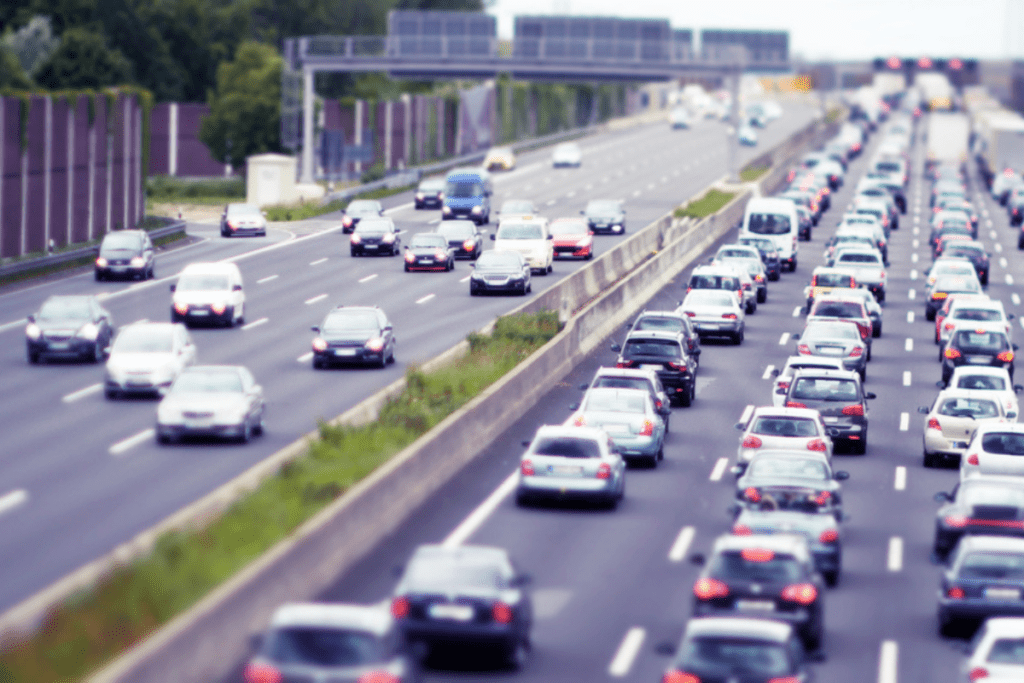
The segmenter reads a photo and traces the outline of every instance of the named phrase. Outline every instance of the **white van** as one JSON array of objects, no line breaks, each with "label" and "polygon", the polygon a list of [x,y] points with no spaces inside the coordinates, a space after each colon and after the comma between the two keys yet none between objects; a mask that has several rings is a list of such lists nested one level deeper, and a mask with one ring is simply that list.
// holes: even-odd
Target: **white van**
[{"label": "white van", "polygon": [[187,265],[182,271],[176,284],[169,285],[172,293],[171,322],[183,322],[187,325],[198,323],[224,324],[229,327],[243,323],[245,298],[241,273],[236,264],[227,262],[214,263],[195,263]]},{"label": "white van", "polygon": [[554,258],[553,238],[549,231],[547,219],[529,216],[502,222],[495,233],[490,238],[495,241],[494,250],[499,252],[504,251],[514,251],[520,253],[525,259],[534,273],[546,274],[551,272]]},{"label": "white van", "polygon": [[799,223],[795,202],[787,199],[769,198],[753,198],[747,204],[741,228],[740,237],[755,236],[771,239],[779,253],[780,260],[791,272],[796,270],[798,250],[797,242]]}]

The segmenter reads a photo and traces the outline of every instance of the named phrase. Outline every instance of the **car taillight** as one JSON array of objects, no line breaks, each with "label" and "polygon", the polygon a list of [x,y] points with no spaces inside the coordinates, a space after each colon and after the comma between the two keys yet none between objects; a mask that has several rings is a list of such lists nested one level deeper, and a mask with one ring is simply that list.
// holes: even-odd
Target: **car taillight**
[{"label": "car taillight", "polygon": [[954,348],[947,348],[944,352],[944,357],[952,360],[960,357],[961,355],[960,351]]},{"label": "car taillight", "polygon": [[673,670],[665,673],[662,679],[662,683],[701,683],[701,679],[696,675],[676,670]]},{"label": "car taillight", "polygon": [[858,346],[852,349],[849,356],[854,358],[859,357],[863,354],[863,349]]},{"label": "car taillight", "polygon": [[676,370],[685,370],[688,368],[684,362],[673,361],[669,361],[667,364],[669,368]]},{"label": "car taillight", "polygon": [[755,277],[755,281],[759,283],[764,281],[764,276],[760,274],[756,274]]},{"label": "car taillight", "polygon": [[708,600],[729,595],[729,587],[723,582],[713,578],[700,578],[695,582],[693,591],[698,600]]},{"label": "car taillight", "polygon": [[969,465],[978,466],[980,465],[980,461],[978,456],[976,453],[971,455],[967,458],[967,462]]},{"label": "car taillight", "polygon": [[494,605],[492,609],[492,617],[495,622],[502,624],[507,624],[511,622],[513,617],[513,609],[507,604],[498,600]]},{"label": "car taillight", "polygon": [[787,401],[786,407],[793,408],[806,408],[807,406],[800,402],[791,401]]},{"label": "car taillight", "polygon": [[999,361],[1006,362],[1012,362],[1014,358],[1014,351],[1005,351],[1000,353],[996,356]]},{"label": "car taillight", "polygon": [[753,435],[749,435],[743,439],[742,444],[742,448],[761,448],[763,441],[758,437]]},{"label": "car taillight", "polygon": [[597,479],[608,480],[611,476],[611,466],[606,463],[602,463],[598,468],[596,475]]},{"label": "car taillight", "polygon": [[936,291],[938,292],[933,292],[932,297],[933,300],[942,300],[948,297],[948,292],[940,292]]},{"label": "car taillight", "polygon": [[752,534],[752,529],[748,526],[744,524],[736,523],[732,528],[732,534],[737,535],[744,536]]},{"label": "car taillight", "polygon": [[817,438],[810,441],[807,445],[807,449],[811,451],[822,452],[827,451],[827,445],[823,439]]},{"label": "car taillight", "polygon": [[843,415],[850,416],[864,416],[864,410],[862,404],[852,404],[844,407],[841,412]]},{"label": "car taillight", "polygon": [[954,528],[965,528],[969,520],[967,517],[960,515],[949,515],[944,518],[944,522],[946,526]]},{"label": "car taillight", "polygon": [[619,368],[630,368],[634,367],[634,363],[632,361],[624,360],[617,360],[616,367]]},{"label": "car taillight", "polygon": [[727,313],[722,315],[723,320],[724,319],[736,320],[739,317],[734,313]]},{"label": "car taillight", "polygon": [[685,314],[689,317],[696,317],[696,313],[691,311],[686,311]]},{"label": "car taillight", "polygon": [[928,420],[927,424],[927,428],[930,429],[941,430],[941,425],[937,418],[933,417]]},{"label": "car taillight", "polygon": [[872,334],[872,330],[870,325],[864,325],[860,323],[856,323],[861,334],[862,339],[865,340]]},{"label": "car taillight", "polygon": [[811,355],[811,351],[810,347],[806,344],[798,344],[798,353],[805,355]]},{"label": "car taillight", "polygon": [[749,487],[744,490],[744,498],[749,501],[755,503],[760,502],[761,496],[759,489],[755,487]]},{"label": "car taillight", "polygon": [[404,257],[406,262],[408,263],[412,263],[416,261],[416,256],[411,252],[406,252]]},{"label": "car taillight", "polygon": [[321,352],[326,350],[328,345],[324,339],[317,337],[312,342],[312,347],[315,351],[319,351]]},{"label": "car taillight", "polygon": [[275,667],[269,664],[259,663],[251,663],[246,665],[244,672],[244,679],[246,683],[280,683],[283,679],[282,673]]},{"label": "car taillight", "polygon": [[350,238],[351,245],[352,244],[357,244],[361,243],[361,236],[357,233],[353,233]]},{"label": "car taillight", "polygon": [[779,381],[777,386],[781,389],[788,389],[790,384],[788,381]]},{"label": "car taillight", "polygon": [[803,583],[799,584],[793,584],[786,587],[782,590],[781,595],[782,599],[804,605],[808,605],[814,602],[818,595],[817,588],[812,584]]},{"label": "car taillight", "polygon": [[654,427],[654,423],[650,420],[644,420],[638,433],[641,436],[649,436],[653,435]]},{"label": "car taillight", "polygon": [[950,331],[954,329],[955,328],[955,324],[951,322],[947,322],[946,324],[945,322],[944,328],[946,331]]},{"label": "car taillight", "polygon": [[185,303],[175,303],[174,306],[176,312],[181,315],[185,315],[188,311],[189,306]]},{"label": "car taillight", "polygon": [[521,465],[520,469],[522,475],[527,476],[532,476],[535,474],[535,470],[531,460],[527,459],[521,460]]},{"label": "car taillight", "polygon": [[946,592],[946,597],[953,599],[962,599],[965,597],[965,593],[962,588],[955,587],[949,588]]},{"label": "car taillight", "polygon": [[820,491],[813,501],[818,505],[822,506],[826,504],[831,497],[831,493],[828,491]]},{"label": "car taillight", "polygon": [[384,671],[374,671],[361,675],[357,681],[357,683],[401,683],[401,679],[397,676],[391,673]]},{"label": "car taillight", "polygon": [[982,667],[973,667],[968,674],[969,680],[974,681],[989,677],[989,674],[988,670]]},{"label": "car taillight", "polygon": [[581,427],[586,425],[587,423],[586,419],[584,415],[577,415],[573,421],[574,426]]},{"label": "car taillight", "polygon": [[768,683],[801,683],[801,678],[798,676],[784,676],[782,677],[774,677],[768,680]]},{"label": "car taillight", "polygon": [[408,616],[410,609],[410,604],[408,598],[404,597],[397,597],[392,600],[390,609],[392,617],[399,619]]},{"label": "car taillight", "polygon": [[839,537],[838,529],[832,528],[824,530],[819,537],[819,541],[823,543],[833,543],[837,541]]}]

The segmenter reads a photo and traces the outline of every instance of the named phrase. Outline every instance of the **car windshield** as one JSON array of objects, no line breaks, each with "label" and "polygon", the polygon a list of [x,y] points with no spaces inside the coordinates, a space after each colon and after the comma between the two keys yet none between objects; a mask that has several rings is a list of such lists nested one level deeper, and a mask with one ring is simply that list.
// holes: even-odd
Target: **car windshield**
[{"label": "car windshield", "polygon": [[723,249],[718,252],[717,257],[719,259],[753,259],[760,260],[758,256],[744,249]]},{"label": "car windshield", "polygon": [[839,263],[844,263],[867,264],[876,265],[880,263],[880,260],[877,254],[869,253],[848,253],[850,252],[841,254],[837,261]]},{"label": "car windshield", "polygon": [[650,356],[671,359],[679,358],[681,355],[681,349],[679,343],[673,340],[657,339],[628,339],[623,350],[623,355],[627,357],[640,356]]},{"label": "car windshield", "polygon": [[625,394],[621,392],[599,391],[588,393],[581,409],[585,412],[617,412],[641,414],[646,412],[644,397],[639,394]]},{"label": "car windshield", "polygon": [[772,642],[735,638],[703,637],[686,640],[680,654],[678,668],[688,671],[696,671],[703,675],[712,675],[719,674],[725,677],[749,674],[756,674],[762,677],[781,677],[792,672],[784,644]]},{"label": "car windshield", "polygon": [[694,306],[734,307],[737,304],[734,296],[730,291],[722,291],[712,288],[696,288],[689,293],[684,301],[683,307]]},{"label": "car windshield", "polygon": [[998,417],[999,413],[996,404],[992,401],[977,399],[961,398],[948,399],[942,403],[938,411],[940,415],[955,417],[983,418]]},{"label": "car windshield", "polygon": [[221,371],[187,371],[178,377],[173,386],[172,391],[176,392],[199,393],[217,393],[228,392],[237,393],[242,391],[242,382],[238,373],[231,370]]},{"label": "car windshield", "polygon": [[770,458],[762,457],[754,460],[749,467],[748,474],[754,477],[793,477],[820,480],[827,480],[827,472],[824,464],[819,461],[805,458],[787,457]]},{"label": "car windshield", "polygon": [[777,235],[788,234],[791,230],[790,221],[789,217],[781,214],[759,213],[753,213],[749,215],[748,228],[749,231],[756,234],[769,235]]},{"label": "car windshield", "polygon": [[345,212],[351,215],[358,214],[375,214],[379,212],[381,207],[378,202],[370,200],[357,200],[350,203]]},{"label": "car windshield", "polygon": [[863,305],[858,302],[828,301],[819,301],[810,315],[820,317],[849,318],[864,318]]},{"label": "car windshield", "polygon": [[952,278],[942,278],[937,281],[933,289],[936,292],[953,292],[980,293],[980,286],[977,281],[958,277]]},{"label": "car windshield", "polygon": [[283,664],[301,664],[323,667],[349,667],[377,663],[383,661],[383,649],[377,637],[370,633],[328,627],[306,626],[293,626],[275,629],[270,638],[267,654],[273,661]]},{"label": "car windshield", "polygon": [[37,320],[45,322],[59,320],[87,320],[92,318],[88,297],[51,297],[45,301],[37,315]]},{"label": "car windshield", "polygon": [[258,206],[250,204],[228,204],[226,212],[228,216],[250,217],[261,216],[261,211]]},{"label": "car windshield", "polygon": [[377,317],[374,313],[366,311],[343,311],[330,314],[325,321],[323,327],[324,332],[375,332],[379,329]]},{"label": "car windshield", "polygon": [[463,239],[475,237],[475,231],[473,226],[470,222],[456,221],[447,221],[441,223],[437,228],[438,233],[448,238]]},{"label": "car windshield", "polygon": [[356,232],[360,234],[380,234],[392,231],[392,225],[391,220],[371,218],[360,221],[356,228]]},{"label": "car windshield", "polygon": [[971,552],[960,562],[959,573],[960,578],[989,579],[1024,579],[1024,556],[1015,554],[992,552]]},{"label": "car windshield", "polygon": [[119,334],[112,349],[112,353],[170,353],[173,347],[172,332],[171,327],[142,325],[134,325],[123,328]]},{"label": "car windshield", "polygon": [[436,234],[421,234],[414,235],[410,242],[410,248],[447,248],[448,244],[447,240],[444,236]]},{"label": "car windshield", "polygon": [[485,251],[476,262],[476,270],[483,270],[487,269],[496,270],[501,270],[518,269],[522,267],[518,254],[511,252],[505,252]]},{"label": "car windshield", "polygon": [[532,224],[506,224],[500,226],[497,235],[497,239],[539,240],[544,238],[544,231],[540,225]]},{"label": "car windshield", "polygon": [[817,425],[813,420],[806,418],[784,417],[776,416],[766,417],[757,417],[751,430],[752,433],[761,435],[791,437],[809,437],[818,435]]},{"label": "car windshield", "polygon": [[503,588],[502,574],[499,567],[493,562],[480,559],[438,555],[434,556],[416,558],[410,563],[405,580],[408,589],[415,592],[427,592],[438,591],[447,593],[453,590],[469,590],[478,589],[491,590]]},{"label": "car windshield", "polygon": [[503,203],[500,210],[501,214],[526,214],[533,213],[534,209],[532,202],[525,200],[508,200]]},{"label": "car windshield", "polygon": [[457,198],[471,198],[483,195],[483,188],[482,184],[474,182],[464,182],[455,181],[446,183],[445,190],[446,197]]},{"label": "car windshield", "polygon": [[770,549],[746,548],[742,550],[721,552],[712,559],[709,570],[711,576],[722,579],[763,583],[793,583],[804,577],[799,564],[792,556],[774,552]]},{"label": "car windshield", "polygon": [[1004,333],[972,330],[961,330],[956,332],[955,339],[957,348],[970,352],[989,353],[999,352],[1008,347]]},{"label": "car windshield", "polygon": [[992,645],[986,661],[995,664],[1011,664],[1020,665],[1024,664],[1024,639],[1002,638],[998,638]]},{"label": "car windshield", "polygon": [[860,401],[860,396],[856,382],[852,380],[824,378],[796,378],[791,390],[791,398],[807,400],[840,401]]},{"label": "car windshield", "polygon": [[557,220],[550,224],[550,232],[554,235],[585,235],[589,230],[586,222],[581,220],[570,219],[568,220]]},{"label": "car windshield", "polygon": [[633,328],[635,330],[659,330],[675,332],[684,330],[684,324],[681,318],[675,317],[644,316],[638,319]]},{"label": "car windshield", "polygon": [[142,243],[142,239],[140,235],[133,233],[126,234],[114,232],[106,235],[102,243],[101,251],[112,250],[137,250],[141,249]]},{"label": "car windshield", "polygon": [[591,439],[564,437],[541,437],[535,442],[532,452],[537,455],[573,458],[599,458],[602,454],[599,444]]},{"label": "car windshield", "polygon": [[617,214],[620,209],[618,202],[605,200],[596,200],[588,202],[586,209],[586,214],[599,215]]},{"label": "car windshield", "polygon": [[195,291],[209,291],[226,290],[230,288],[229,279],[227,275],[219,274],[192,274],[181,276],[176,286],[176,291],[182,292]]},{"label": "car windshield", "polygon": [[1009,432],[986,433],[982,438],[981,445],[983,450],[987,453],[1003,455],[1013,455],[1015,456],[1024,455],[1024,434]]}]

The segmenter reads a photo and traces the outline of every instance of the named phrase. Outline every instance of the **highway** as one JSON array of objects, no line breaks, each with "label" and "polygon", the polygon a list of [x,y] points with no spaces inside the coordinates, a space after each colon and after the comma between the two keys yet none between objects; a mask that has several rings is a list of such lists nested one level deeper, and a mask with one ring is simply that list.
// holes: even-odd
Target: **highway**
[{"label": "highway", "polygon": [[[338,232],[337,215],[281,229],[272,227],[266,238],[227,240],[220,237],[216,225],[188,225],[197,243],[158,254],[156,280],[136,283],[94,282],[89,272],[0,293],[0,393],[6,402],[0,420],[5,445],[0,451],[0,554],[4,559],[0,611],[10,607],[182,508],[314,428],[318,418],[332,418],[402,375],[407,364],[429,359],[524,300],[516,297],[468,297],[468,265],[461,261],[452,273],[403,273],[401,258],[350,258],[347,237]],[[221,259],[237,260],[246,282],[246,325],[236,329],[193,329],[200,363],[242,363],[251,369],[268,396],[267,435],[247,445],[200,443],[160,448],[152,437],[156,400],[146,399],[107,401],[102,396],[103,367],[69,363],[27,365],[22,337],[25,318],[50,294],[98,293],[120,326],[138,320],[167,321],[173,277],[186,263]],[[725,174],[727,157],[723,124],[703,120],[689,131],[671,131],[665,122],[591,136],[581,141],[585,159],[581,169],[551,169],[546,149],[521,155],[518,169],[496,176],[496,206],[509,197],[532,199],[549,218],[577,214],[590,198],[624,198],[629,231],[638,230]],[[309,360],[310,326],[320,322],[327,309],[340,304],[379,304],[395,324],[398,363],[384,370],[343,369],[313,372]],[[742,149],[740,161],[750,159],[810,122],[816,111],[810,106],[791,104],[785,116],[763,131],[759,147]],[[410,192],[387,199],[384,206],[407,235],[426,230],[439,220],[439,211],[414,211]],[[536,294],[581,264],[559,261],[552,276],[533,279]],[[619,237],[597,237],[597,254]]]},{"label": "highway", "polygon": [[[703,348],[695,406],[675,409],[664,462],[655,470],[629,470],[625,501],[614,511],[569,507],[517,508],[510,494],[522,447],[540,424],[562,423],[579,394],[576,387],[589,379],[596,368],[616,361],[605,344],[563,381],[395,533],[322,595],[321,599],[370,603],[388,598],[395,580],[391,569],[404,563],[418,543],[463,542],[502,546],[534,580],[535,621],[532,656],[520,673],[512,674],[461,653],[431,662],[428,681],[528,681],[659,680],[669,659],[654,650],[660,642],[676,643],[691,612],[693,582],[699,570],[686,559],[691,552],[707,552],[716,536],[729,530],[734,481],[727,468],[735,456],[739,433],[732,427],[748,406],[770,404],[770,372],[795,351],[790,335],[802,331],[802,290],[867,163],[870,152],[852,163],[846,182],[809,243],[801,243],[800,269],[771,284],[768,301],[747,319],[746,341],[739,347],[707,341]],[[845,486],[844,565],[840,584],[826,595],[825,663],[813,665],[817,680],[832,683],[942,683],[955,680],[963,642],[938,637],[935,614],[939,568],[930,562],[936,492],[951,489],[958,477],[956,469],[925,470],[921,460],[922,419],[915,409],[932,401],[940,374],[933,342],[934,326],[924,320],[923,277],[931,259],[927,241],[928,197],[918,148],[909,195],[911,207],[891,241],[888,293],[882,338],[876,340],[866,388],[879,396],[870,404],[870,440],[866,456],[836,455],[835,467],[852,474]],[[980,187],[975,174],[970,189],[982,217],[981,238],[993,253],[990,292],[1020,318],[1022,311],[1014,282],[1024,278],[1015,238],[1002,209]],[[685,273],[645,305],[652,309],[676,307]]]}]

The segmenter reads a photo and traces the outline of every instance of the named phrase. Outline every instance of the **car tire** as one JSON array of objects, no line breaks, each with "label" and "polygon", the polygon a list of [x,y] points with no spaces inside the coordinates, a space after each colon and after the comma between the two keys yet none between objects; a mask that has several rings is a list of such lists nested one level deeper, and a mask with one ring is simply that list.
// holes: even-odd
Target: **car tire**
[{"label": "car tire", "polygon": [[876,327],[873,326],[872,335],[873,338],[881,338],[882,328],[881,324]]},{"label": "car tire", "polygon": [[113,400],[118,399],[119,393],[116,389],[108,388],[104,388],[104,395],[105,399],[109,400]]},{"label": "car tire", "polygon": [[470,296],[478,296],[479,292],[477,288],[471,284],[469,291]]},{"label": "car tire", "polygon": [[29,364],[35,365],[39,363],[40,357],[39,352],[27,351],[27,359]]},{"label": "car tire", "polygon": [[742,330],[738,332],[732,334],[732,341],[734,345],[739,345],[743,343],[744,337],[744,331]]},{"label": "car tire", "polygon": [[867,344],[866,347],[867,345],[866,361],[871,361],[872,357],[872,344]]},{"label": "car tire", "polygon": [[838,585],[840,576],[840,569],[835,569],[837,570],[827,572],[823,572],[823,577],[826,583],[830,588],[834,588]]},{"label": "car tire", "polygon": [[684,392],[684,395],[680,398],[679,403],[681,407],[690,407],[694,396],[694,386],[692,383],[688,391]]},{"label": "car tire", "polygon": [[238,438],[238,443],[242,444],[246,444],[250,442],[252,438],[252,434],[253,430],[252,426],[246,420],[242,426],[242,431]]},{"label": "car tire", "polygon": [[930,309],[926,309],[925,313],[925,317],[927,321],[935,321],[936,312]]},{"label": "car tire", "polygon": [[350,252],[351,257],[357,257],[358,254],[357,254],[356,250],[352,249]]},{"label": "car tire", "polygon": [[759,290],[757,296],[757,304],[765,303],[767,298],[767,290]]},{"label": "car tire", "polygon": [[408,265],[406,264],[404,267],[404,271],[406,272],[410,272],[410,269]]},{"label": "car tire", "polygon": [[858,371],[858,372],[861,378],[862,383],[866,382],[867,369],[866,366],[862,368]]},{"label": "car tire", "polygon": [[515,502],[517,506],[524,507],[529,507],[532,503],[532,497],[528,495],[525,491],[520,490],[516,492],[515,498]]},{"label": "car tire", "polygon": [[797,261],[796,257],[794,257],[789,265],[789,271],[794,273],[797,269]]},{"label": "car tire", "polygon": [[105,354],[102,346],[99,340],[93,345],[93,352],[90,358],[91,362],[95,364],[101,363],[105,358]]},{"label": "car tire", "polygon": [[521,287],[519,293],[520,296],[526,296],[527,292],[527,286],[525,282],[521,285]]},{"label": "car tire", "polygon": [[852,442],[852,449],[854,453],[858,455],[862,455],[866,454],[867,448],[867,434],[866,430],[863,434],[861,439],[856,441]]},{"label": "car tire", "polygon": [[322,361],[314,356],[311,363],[312,369],[316,370],[323,369],[324,365]]},{"label": "car tire", "polygon": [[158,431],[157,430],[156,439],[157,443],[161,445],[169,445],[171,442],[171,437]]},{"label": "car tire", "polygon": [[937,463],[935,455],[924,450],[922,461],[923,467],[928,468],[932,468],[936,467]]},{"label": "car tire", "polygon": [[254,425],[253,432],[255,436],[261,437],[265,435],[265,431],[264,418],[262,414],[261,414],[260,418],[256,425]]},{"label": "car tire", "polygon": [[662,459],[663,455],[663,447],[659,449],[659,452],[646,458],[644,463],[648,468],[653,469],[657,468],[658,462]]}]

